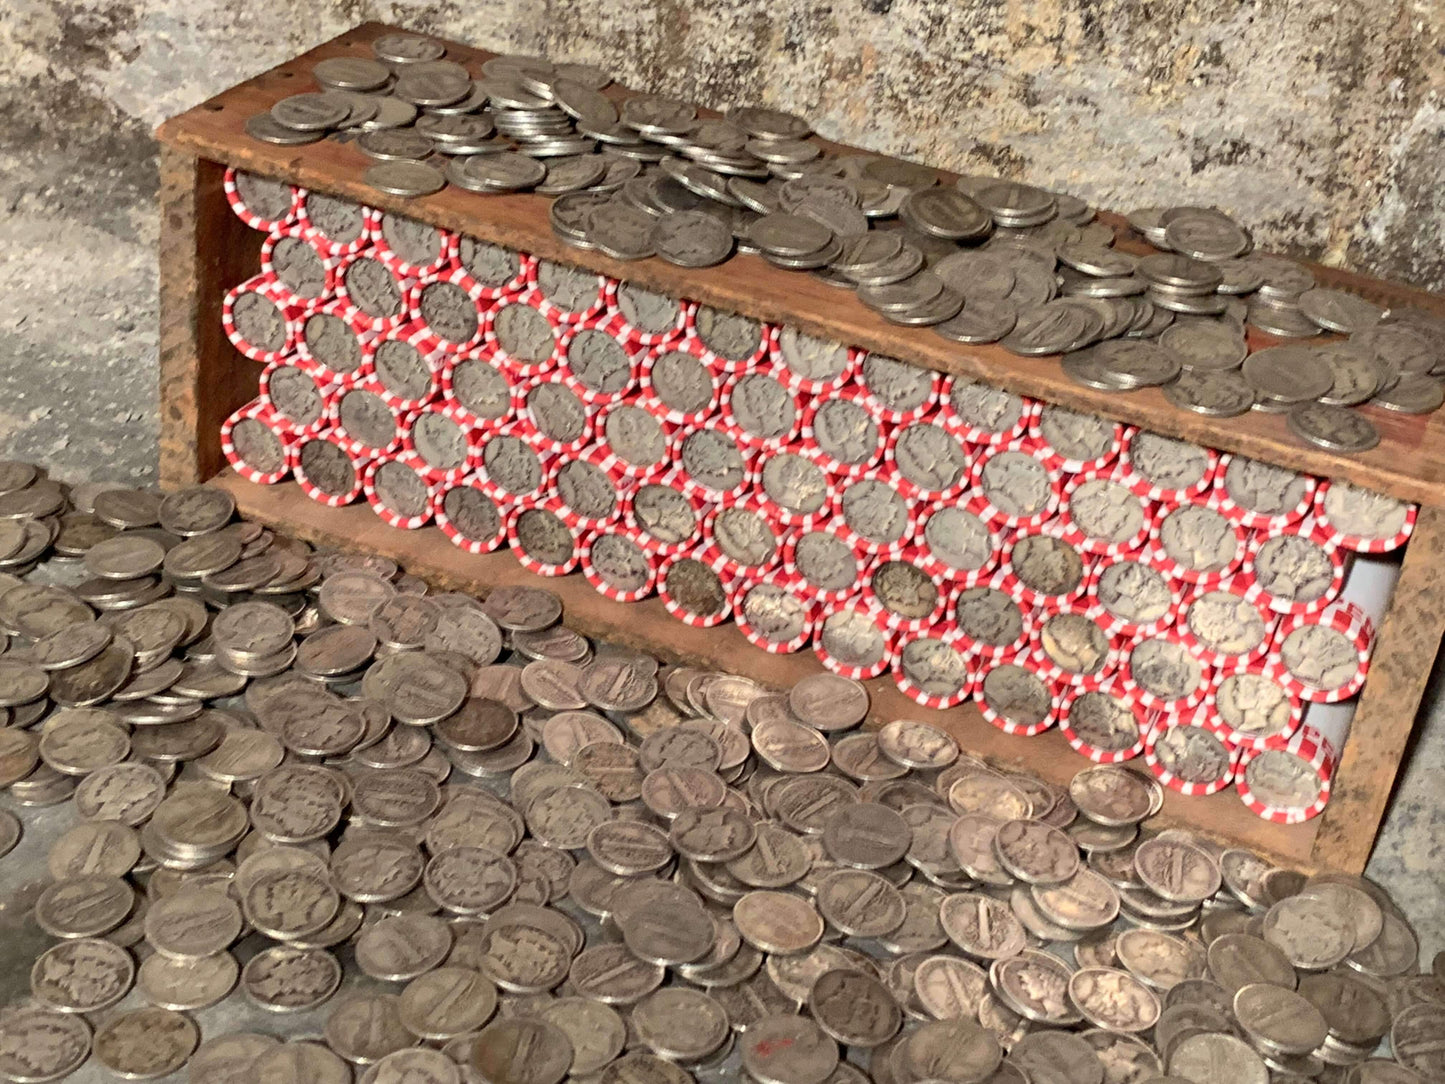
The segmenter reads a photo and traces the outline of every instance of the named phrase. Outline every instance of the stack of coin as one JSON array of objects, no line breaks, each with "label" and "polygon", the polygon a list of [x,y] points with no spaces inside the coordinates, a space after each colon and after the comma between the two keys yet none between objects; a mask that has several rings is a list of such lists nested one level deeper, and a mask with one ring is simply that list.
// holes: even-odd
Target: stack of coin
[{"label": "stack of coin", "polygon": [[[29,1001],[0,1012],[0,1073],[16,1079],[60,1079],[88,1058],[128,1079],[227,1071],[269,1080],[346,1081],[354,1069],[375,1080],[560,1084],[564,1078],[795,1081],[1048,1079],[1062,1070],[1097,1081],[1160,1077],[1215,1084],[1221,1063],[1241,1079],[1424,1080],[1439,1076],[1440,975],[1418,975],[1416,935],[1383,891],[1359,877],[1299,874],[1178,829],[1153,830],[1166,792],[1155,776],[1100,762],[1061,787],[984,765],[935,728],[902,718],[865,729],[872,705],[864,685],[824,672],[777,691],[735,675],[672,666],[570,631],[556,597],[532,587],[495,588],[484,601],[433,592],[383,557],[315,550],[240,520],[223,492],[196,488],[166,497],[120,488],[57,485],[23,463],[0,465],[6,523],[42,526],[32,546],[7,558],[0,622],[11,639],[0,675],[10,726],[0,729],[0,784],[21,815],[0,815],[0,851],[30,847],[35,805],[72,800],[77,819],[52,845],[35,919],[56,942],[33,962]],[[1247,752],[1235,767],[1263,814],[1286,820],[1291,797],[1328,794],[1328,759],[1308,730],[1282,748]],[[1160,732],[1149,753],[1178,779],[1208,774],[1208,730],[1189,724]],[[1108,685],[1069,704],[1070,726],[1101,750],[1121,708]],[[272,1038],[274,1014],[291,1014],[304,1040]],[[1012,695],[1005,662],[988,692],[1002,704]],[[939,666],[932,648],[908,665]]]}]

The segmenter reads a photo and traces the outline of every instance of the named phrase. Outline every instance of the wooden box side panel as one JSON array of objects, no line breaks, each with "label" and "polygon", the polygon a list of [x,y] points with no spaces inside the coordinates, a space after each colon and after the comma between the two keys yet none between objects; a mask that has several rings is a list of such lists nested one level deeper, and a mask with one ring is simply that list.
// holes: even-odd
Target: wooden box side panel
[{"label": "wooden box side panel", "polygon": [[1376,637],[1368,679],[1361,692],[1351,729],[1335,772],[1331,799],[1323,813],[1314,849],[1320,864],[1356,872],[1363,870],[1389,803],[1393,785],[1445,631],[1445,509],[1426,506],[1420,510],[1415,530],[1405,550],[1401,574]]},{"label": "wooden box side panel", "polygon": [[226,465],[217,439],[225,418],[256,395],[257,366],[234,350],[222,329],[221,312],[225,292],[255,272],[263,235],[247,227],[231,211],[224,192],[224,166],[163,145],[160,157],[161,236],[159,249],[160,295],[159,403],[160,413],[160,481],[167,487],[187,486],[214,476]]}]

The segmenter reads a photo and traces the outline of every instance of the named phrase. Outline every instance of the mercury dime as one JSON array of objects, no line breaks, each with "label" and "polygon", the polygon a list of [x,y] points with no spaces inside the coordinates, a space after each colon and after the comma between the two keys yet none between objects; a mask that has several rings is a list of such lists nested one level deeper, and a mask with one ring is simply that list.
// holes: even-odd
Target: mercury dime
[{"label": "mercury dime", "polygon": [[1307,442],[1332,451],[1351,453],[1366,451],[1379,444],[1379,431],[1366,417],[1341,406],[1333,406],[1320,403],[1311,403],[1298,406],[1289,413],[1288,420],[1291,430]]},{"label": "mercury dime", "polygon": [[94,1052],[98,1062],[117,1075],[131,1079],[149,1079],[165,1076],[182,1068],[200,1041],[200,1029],[189,1017],[170,1010],[153,1007],[133,1010],[113,1017],[97,1030],[94,1040]]},{"label": "mercury dime", "polygon": [[964,893],[946,897],[940,909],[940,916],[944,929],[950,940],[968,955],[983,959],[999,959],[1014,956],[1025,948],[1026,933],[1014,916],[1007,903],[979,893]]},{"label": "mercury dime", "polygon": [[188,1067],[189,1079],[195,1084],[207,1081],[217,1084],[242,1084],[250,1079],[250,1069],[262,1056],[280,1048],[280,1042],[273,1037],[252,1032],[237,1032],[212,1038],[200,1044],[191,1058]]},{"label": "mercury dime", "polygon": [[452,939],[447,924],[436,918],[423,915],[396,915],[384,918],[361,933],[356,945],[357,964],[364,973],[374,978],[392,981],[406,981],[433,969],[445,959],[452,946]]},{"label": "mercury dime", "polygon": [[1133,824],[1149,816],[1152,806],[1148,783],[1137,773],[1125,768],[1103,765],[1079,772],[1070,783],[1069,795],[1084,815],[1100,824],[1113,826]]},{"label": "mercury dime", "polygon": [[1056,956],[1036,950],[1026,949],[1017,955],[1003,959],[996,959],[990,968],[990,981],[994,991],[1006,1005],[1030,1020],[1054,1024],[1077,1023],[1080,1015],[1069,1000],[1067,993],[1072,970]]},{"label": "mercury dime", "polygon": [[831,1036],[848,1046],[870,1048],[878,1046],[893,1036],[901,1026],[902,1014],[888,988],[875,978],[851,969],[835,969],[822,974],[813,985],[808,997],[808,1008],[818,1025]]},{"label": "mercury dime", "polygon": [[985,460],[979,479],[982,492],[991,505],[1004,515],[1021,519],[1037,515],[1049,506],[1054,496],[1051,479],[1046,468],[1029,454],[1013,451],[1002,451]]},{"label": "mercury dime", "polygon": [[105,940],[82,939],[65,941],[51,947],[37,958],[29,973],[31,994],[47,1008],[66,1013],[82,1013],[99,1012],[119,1002],[129,990],[135,976],[135,964],[126,951]]},{"label": "mercury dime", "polygon": [[1255,403],[1255,392],[1251,387],[1226,373],[1214,371],[1191,370],[1184,372],[1173,382],[1163,388],[1164,395],[1176,408],[1212,417],[1231,417],[1246,413]]}]

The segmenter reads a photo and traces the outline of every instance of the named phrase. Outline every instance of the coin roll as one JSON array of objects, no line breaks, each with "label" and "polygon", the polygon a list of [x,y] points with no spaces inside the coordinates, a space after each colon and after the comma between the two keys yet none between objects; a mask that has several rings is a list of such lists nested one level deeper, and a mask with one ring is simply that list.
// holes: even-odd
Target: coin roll
[{"label": "coin roll", "polygon": [[965,495],[971,488],[973,462],[970,449],[961,439],[934,420],[925,419],[894,426],[884,425],[883,462],[889,482],[908,498],[921,501],[954,499]]},{"label": "coin roll", "polygon": [[365,249],[341,256],[336,275],[336,298],[348,307],[353,318],[375,333],[383,334],[410,322],[411,315],[407,305],[407,294],[414,284],[413,277],[400,275],[378,258],[375,249]]},{"label": "coin roll", "polygon": [[511,510],[509,503],[499,501],[487,494],[474,474],[458,481],[435,486],[432,512],[435,523],[455,546],[469,553],[483,554],[492,552],[506,544],[506,522]]},{"label": "coin roll", "polygon": [[708,561],[705,546],[696,545],[666,556],[659,565],[657,577],[657,592],[669,614],[686,625],[697,628],[715,627],[728,619],[732,614],[733,581],[715,570]]},{"label": "coin roll", "polygon": [[[471,291],[479,302],[490,303],[502,298],[518,296],[526,289],[536,258],[526,253],[512,250],[473,238],[460,236],[457,241],[456,258],[449,267],[464,271],[472,283]],[[437,268],[436,274],[448,274],[448,266]]]},{"label": "coin roll", "polygon": [[987,386],[966,378],[950,375],[941,387],[939,418],[944,426],[971,446],[982,448],[1006,446],[1027,436],[1043,405],[1039,401]]},{"label": "coin roll", "polygon": [[404,413],[401,452],[411,457],[430,483],[457,481],[474,471],[480,462],[480,444],[458,411],[445,404],[431,404]]},{"label": "coin roll", "polygon": [[1199,497],[1211,490],[1218,471],[1220,454],[1216,451],[1158,435],[1141,429],[1129,428],[1124,435],[1118,464],[1132,489],[1141,497],[1158,503],[1172,505]]},{"label": "coin roll", "polygon": [[983,661],[1006,661],[1029,652],[1037,616],[1035,610],[1012,591],[1008,574],[1000,568],[986,581],[969,588],[957,588],[949,602],[948,610],[959,636],[972,655]]},{"label": "coin roll", "polygon": [[333,419],[327,431],[352,455],[370,458],[400,451],[410,415],[399,410],[389,404],[372,381],[363,381],[349,387],[338,388],[330,392],[329,418]]},{"label": "coin roll", "polygon": [[1266,531],[1280,530],[1303,518],[1313,506],[1318,483],[1313,477],[1239,456],[1222,454],[1211,491],[1214,506],[1235,522],[1248,529]]},{"label": "coin roll", "polygon": [[841,676],[863,681],[879,677],[890,670],[895,657],[894,639],[887,630],[881,613],[857,594],[842,600],[818,603],[816,624],[813,641],[814,654],[828,670]]},{"label": "coin roll", "polygon": [[294,223],[280,232],[271,233],[263,243],[260,254],[261,278],[279,291],[289,305],[301,306],[334,294],[339,258],[321,251],[303,236]]},{"label": "coin roll", "polygon": [[1046,404],[1034,415],[1029,431],[1041,460],[1051,469],[1067,474],[1102,470],[1113,464],[1122,449],[1125,427],[1119,423]]},{"label": "coin roll", "polygon": [[953,707],[969,699],[976,689],[973,663],[953,633],[944,626],[923,631],[904,633],[899,637],[892,666],[894,681],[901,693],[922,706],[939,710]]},{"label": "coin roll", "polygon": [[495,499],[511,502],[540,497],[549,491],[557,464],[556,458],[537,446],[534,435],[517,420],[501,426],[495,433],[485,434],[480,441],[480,461],[475,474],[484,490]]},{"label": "coin roll", "polygon": [[[820,395],[841,391],[853,384],[858,374],[865,351],[860,348],[811,338],[795,330],[784,327],[779,330],[775,373],[793,392]],[[810,347],[814,352],[827,351],[838,356],[838,364],[830,366],[817,366],[810,372],[799,372],[799,352]]]},{"label": "coin roll", "polygon": [[1150,562],[1148,548],[1140,552],[1112,557],[1100,557],[1092,566],[1086,580],[1083,597],[1104,610],[1111,635],[1128,638],[1151,635],[1174,626],[1182,609],[1189,584],[1158,569]]},{"label": "coin roll", "polygon": [[654,479],[672,470],[676,462],[676,426],[668,422],[655,412],[642,391],[637,391],[620,400],[602,406],[598,413],[598,442],[610,457],[608,468],[638,481]]},{"label": "coin roll", "polygon": [[259,398],[248,403],[232,414],[222,423],[219,436],[222,453],[237,474],[256,484],[267,485],[276,484],[290,475],[294,461],[294,453],[298,438],[277,421],[268,405]]},{"label": "coin roll", "polygon": [[785,542],[788,532],[775,514],[767,509],[755,494],[746,494],[735,501],[723,501],[708,510],[702,522],[702,536],[714,567],[721,573],[742,580],[756,580],[780,566]]},{"label": "coin roll", "polygon": [[1341,481],[1323,479],[1316,490],[1313,513],[1319,529],[1327,540],[1337,546],[1357,553],[1376,554],[1391,552],[1403,546],[1412,534],[1418,514],[1418,506],[1363,490]]},{"label": "coin roll", "polygon": [[1145,740],[1144,761],[1151,774],[1167,787],[1187,796],[1214,794],[1228,786],[1235,778],[1238,754],[1202,724],[1201,711],[1179,715],[1164,712],[1156,713]]},{"label": "coin roll", "polygon": [[[805,389],[792,389],[812,396],[804,406],[798,442],[831,475],[840,479],[860,477],[877,472],[883,460],[889,426],[876,412],[863,389],[855,386],[809,392]],[[780,367],[774,370],[779,379],[787,380],[787,372]],[[844,425],[854,426],[853,432],[836,432]]]},{"label": "coin roll", "polygon": [[376,377],[376,389],[389,405],[399,410],[416,410],[442,397],[442,378],[448,358],[442,351],[426,349],[426,331],[414,324],[402,324],[379,333],[371,345],[371,376]]},{"label": "coin roll", "polygon": [[385,212],[380,212],[371,252],[399,279],[418,279],[456,264],[458,260],[459,236],[452,231]]},{"label": "coin roll", "polygon": [[275,421],[297,437],[311,436],[329,429],[334,423],[338,390],[335,384],[318,371],[316,367],[294,356],[286,361],[273,363],[264,368],[258,380],[259,401],[270,411]]},{"label": "coin roll", "polygon": [[673,425],[692,425],[704,423],[715,416],[719,409],[724,376],[707,350],[696,338],[683,338],[651,347],[642,362],[640,371],[641,405],[659,419]]},{"label": "coin roll", "polygon": [[348,451],[345,440],[332,431],[298,437],[293,458],[293,474],[304,493],[313,500],[329,507],[339,507],[352,503],[362,496],[364,462]]},{"label": "coin roll", "polygon": [[925,569],[917,550],[905,548],[895,555],[872,556],[866,564],[862,588],[862,598],[882,611],[886,626],[893,632],[917,634],[948,625],[948,606],[953,593],[949,577]]},{"label": "coin roll", "polygon": [[[916,525],[912,533],[912,544],[925,569],[948,577],[954,589],[966,589],[988,580],[994,573],[1003,557],[1004,541],[1003,534],[991,526],[969,506],[945,501],[914,506]],[[977,547],[968,543],[977,539]],[[960,545],[960,534],[965,540]]]},{"label": "coin roll", "polygon": [[1214,666],[1249,664],[1261,660],[1268,654],[1279,622],[1279,616],[1269,609],[1252,579],[1242,570],[1214,585],[1193,590],[1180,603],[1172,627],[1183,642]]},{"label": "coin roll", "polygon": [[379,518],[390,526],[404,530],[414,530],[432,522],[437,488],[428,478],[424,466],[413,453],[403,451],[376,457],[367,463],[362,474],[363,496]]},{"label": "coin roll", "polygon": [[[938,407],[945,374],[915,367],[887,356],[865,352],[860,359],[856,384],[864,390],[868,402],[884,421],[899,425],[922,420],[932,415]],[[903,388],[895,387],[901,380],[907,380]]]},{"label": "coin roll", "polygon": [[[1218,585],[1239,568],[1247,552],[1248,538],[1244,527],[1224,515],[1217,494],[1211,493],[1202,498],[1161,507],[1146,551],[1151,564],[1167,575],[1202,588]],[[1182,550],[1172,545],[1172,532],[1185,521],[1192,521],[1188,531],[1198,531],[1197,541],[1185,539]]]},{"label": "coin roll", "polygon": [[354,306],[338,297],[316,301],[306,306],[297,318],[296,352],[299,358],[310,365],[317,373],[341,387],[353,386],[370,376],[373,370],[372,360],[377,334]]},{"label": "coin roll", "polygon": [[222,184],[228,203],[235,214],[248,226],[262,232],[278,232],[295,223],[301,190],[295,186],[265,178],[228,166]]},{"label": "coin roll", "polygon": [[528,271],[524,291],[539,310],[556,318],[565,325],[577,325],[600,316],[606,312],[608,305],[607,291],[611,280],[604,276],[572,268],[543,259],[531,261]]},{"label": "coin roll", "polygon": [[1120,672],[1121,686],[1127,695],[1146,710],[1170,713],[1188,712],[1202,704],[1213,686],[1215,675],[1214,667],[1173,629],[1152,636],[1136,639],[1123,651]]},{"label": "coin roll", "polygon": [[652,552],[664,558],[691,548],[701,540],[701,526],[710,510],[706,502],[689,496],[669,477],[643,483],[625,494],[622,508],[623,522],[639,532],[639,540]]},{"label": "coin roll", "polygon": [[1058,521],[1035,528],[1020,529],[1006,542],[999,566],[1008,592],[1026,605],[1047,611],[1061,608],[1083,598],[1093,562],[1089,554],[1079,552],[1067,538],[1067,532]]},{"label": "coin roll", "polygon": [[1246,750],[1241,753],[1235,789],[1242,802],[1260,818],[1282,824],[1297,824],[1317,816],[1328,803],[1338,756],[1332,744],[1315,730],[1307,726],[1296,733],[1282,749]]},{"label": "coin roll", "polygon": [[572,457],[595,439],[595,416],[587,405],[567,383],[561,370],[554,371],[525,378],[515,385],[519,405],[517,421],[534,435],[537,446],[558,457]]},{"label": "coin roll", "polygon": [[299,329],[298,320],[302,309],[292,304],[288,292],[263,275],[256,275],[228,291],[222,302],[222,327],[231,344],[247,358],[266,364],[282,361],[294,350]]},{"label": "coin roll", "polygon": [[623,523],[615,523],[590,533],[579,551],[579,564],[584,576],[597,592],[618,602],[637,602],[655,592],[658,572],[662,559],[644,545],[642,532]]},{"label": "coin roll", "polygon": [[[609,330],[633,346],[649,348],[656,347],[679,340],[685,335],[696,304],[688,301],[663,297],[621,281],[609,279],[603,293]],[[648,311],[647,315],[654,318],[651,323],[643,323],[643,314],[635,302],[645,298],[657,309],[656,313]]]},{"label": "coin roll", "polygon": [[1272,675],[1262,663],[1239,661],[1219,667],[1205,704],[1204,724],[1234,748],[1259,750],[1280,747],[1288,743],[1303,723],[1303,705],[1297,694]]},{"label": "coin roll", "polygon": [[1321,611],[1338,597],[1344,583],[1345,571],[1343,551],[1331,541],[1329,533],[1311,518],[1307,517],[1286,528],[1256,536],[1240,573],[1251,579],[1251,589],[1273,612],[1285,614],[1309,614]]},{"label": "coin roll", "polygon": [[867,565],[848,542],[843,532],[837,527],[816,526],[794,529],[784,541],[781,566],[793,579],[798,590],[821,602],[834,602],[861,593]]},{"label": "coin roll", "polygon": [[991,465],[998,462],[1001,467],[1011,462],[1022,466],[1023,460],[1036,461],[1034,444],[1029,438],[1023,437],[1006,443],[985,448],[974,460],[968,483],[977,512],[997,528],[1023,529],[1040,527],[1055,516],[1062,496],[1062,475],[1038,464],[1039,477],[1027,479],[1028,488],[1020,490],[1020,500],[1004,500],[1002,493],[993,487]]},{"label": "coin roll", "polygon": [[986,721],[1008,734],[1024,737],[1036,736],[1055,726],[1059,719],[1061,700],[1058,687],[1045,676],[1038,664],[1027,656],[1020,655],[1010,660],[988,662],[979,673],[972,698]]},{"label": "coin roll", "polygon": [[[613,327],[611,315],[604,311],[590,316],[567,328],[559,345],[562,362],[561,370],[568,385],[588,404],[611,402],[622,399],[633,393],[639,384],[641,365],[645,352],[639,345],[630,341]],[[611,368],[598,361],[598,353],[612,363]]]},{"label": "coin roll", "polygon": [[324,193],[300,189],[293,225],[304,238],[322,252],[337,257],[352,255],[371,247],[378,234],[382,213],[375,208],[348,202]]},{"label": "coin roll", "polygon": [[411,282],[405,295],[406,321],[415,324],[426,333],[425,343],[428,350],[437,349],[452,353],[466,351],[482,342],[488,316],[500,295],[477,282],[463,267],[441,269]]},{"label": "coin roll", "polygon": [[[1158,506],[1130,490],[1127,472],[1116,463],[1102,468],[1090,468],[1074,474],[1064,482],[1058,518],[1063,537],[1077,548],[1098,556],[1114,556],[1138,551],[1145,546],[1158,517]],[[1108,500],[1119,509],[1114,513],[1108,508],[1095,510],[1088,504],[1091,499]],[[1127,492],[1138,503],[1128,503],[1124,497]]]},{"label": "coin roll", "polygon": [[758,481],[760,452],[739,440],[735,433],[715,421],[677,427],[675,435],[677,454],[676,466],[664,475],[689,495],[712,504],[735,503],[751,494]]},{"label": "coin roll", "polygon": [[[516,420],[520,413],[522,381],[495,363],[483,347],[479,347],[457,354],[441,348],[421,325],[414,323],[405,326],[411,332],[406,341],[424,352],[424,356],[441,360],[439,375],[441,399],[445,406],[478,435],[497,432]],[[378,361],[383,350],[378,345]]]},{"label": "coin roll", "polygon": [[[1087,690],[1102,687],[1123,667],[1125,655],[1107,631],[1105,616],[1099,609],[1078,603],[1065,603],[1036,614],[1027,657],[1030,667],[1046,681],[1064,688]],[[1127,675],[1123,687],[1128,688]]]},{"label": "coin roll", "polygon": [[1059,727],[1070,747],[1093,762],[1104,764],[1121,763],[1142,755],[1147,728],[1147,714],[1115,681],[1107,681],[1095,690],[1070,690],[1063,697],[1059,709]]},{"label": "coin roll", "polygon": [[564,517],[570,525],[589,531],[609,526],[621,520],[623,499],[636,485],[635,481],[627,478],[610,466],[611,457],[605,449],[594,443],[558,465],[548,494],[557,498]]},{"label": "coin roll", "polygon": [[[1268,672],[1282,682],[1304,701],[1332,703],[1348,699],[1359,691],[1367,677],[1375,633],[1374,623],[1362,608],[1351,602],[1336,602],[1315,615],[1288,615],[1280,622],[1271,647],[1264,660]],[[1310,630],[1327,630],[1333,637]],[[1322,652],[1328,652],[1331,658],[1321,658]]]},{"label": "coin roll", "polygon": [[715,315],[717,311],[700,304],[687,308],[682,341],[696,345],[707,363],[721,372],[737,373],[751,371],[769,362],[775,356],[780,328],[776,325],[739,317],[732,317],[728,319],[744,319],[756,325],[756,341],[732,356],[725,355],[709,344],[709,335],[704,325],[711,315]]},{"label": "coin roll", "polygon": [[507,538],[510,549],[524,568],[541,576],[562,576],[576,569],[580,560],[580,551],[588,532],[569,524],[559,501],[554,497],[524,497],[516,502],[507,518]]},{"label": "coin roll", "polygon": [[[541,294],[534,290],[527,290],[517,297],[500,299],[486,310],[482,341],[501,365],[518,377],[537,376],[557,369],[562,365],[561,340],[566,326],[554,309],[543,311]],[[542,333],[542,325],[538,321],[545,322],[550,333]]]},{"label": "coin roll", "polygon": [[735,580],[732,592],[732,618],[749,642],[772,654],[792,654],[804,650],[813,639],[818,621],[819,604],[796,594],[790,576],[775,570],[758,576]]}]

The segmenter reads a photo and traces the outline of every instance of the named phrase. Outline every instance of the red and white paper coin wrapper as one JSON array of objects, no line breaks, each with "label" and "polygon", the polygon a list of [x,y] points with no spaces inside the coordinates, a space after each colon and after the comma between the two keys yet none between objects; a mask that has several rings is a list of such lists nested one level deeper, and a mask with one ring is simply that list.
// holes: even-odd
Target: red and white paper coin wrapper
[{"label": "red and white paper coin wrapper", "polygon": [[[475,280],[477,243],[442,232],[434,259],[413,265],[391,248],[381,215],[366,209],[361,236],[340,244],[320,236],[298,188],[277,221],[263,221],[247,207],[228,172],[228,198],[245,222],[267,232],[261,273],[231,291],[222,320],[238,349],[266,365],[261,395],[222,426],[222,449],[239,475],[266,484],[294,475],[311,498],[334,505],[366,498],[383,519],[409,529],[434,522],[457,547],[476,554],[522,544],[517,525],[525,514],[547,518],[533,539],[553,557],[572,543],[565,562],[523,553],[522,562],[549,576],[577,569],[603,594],[627,602],[660,591],[672,615],[695,625],[733,619],[752,642],[773,653],[812,649],[830,670],[863,679],[893,672],[901,689],[921,704],[943,708],[971,695],[994,724],[1014,734],[1036,733],[1060,721],[1074,749],[1100,763],[1143,756],[1157,776],[1184,793],[1212,793],[1239,774],[1241,797],[1252,803],[1244,776],[1252,759],[1292,743],[1324,781],[1309,809],[1283,813],[1302,820],[1326,800],[1336,750],[1343,748],[1377,624],[1399,566],[1366,556],[1402,546],[1415,523],[1415,507],[1308,478],[1299,502],[1276,516],[1239,506],[1224,485],[1232,459],[1199,448],[1200,468],[1179,485],[1147,476],[1144,453],[1163,463],[1190,451],[1157,447],[1166,439],[1118,426],[1087,456],[1063,453],[1044,433],[1044,404],[1024,398],[1001,430],[979,429],[954,408],[955,379],[935,376],[921,403],[892,408],[880,399],[890,371],[875,359],[870,391],[864,350],[848,347],[846,360],[815,381],[789,369],[782,330],[761,324],[757,351],[733,361],[718,356],[701,340],[697,305],[682,300],[665,328],[642,329],[627,322],[635,298],[616,280],[599,280],[598,301],[584,312],[563,311],[543,293],[536,259],[519,253],[517,276],[494,287]],[[1325,597],[1301,603],[1278,596],[1279,624],[1257,650],[1235,657],[1202,644],[1182,615],[1202,590],[1232,590],[1270,617],[1255,558],[1270,533],[1308,535],[1327,549],[1338,572]],[[960,483],[908,506],[909,524],[900,538],[879,541],[847,528],[839,501],[844,485],[871,479],[915,493],[896,459],[900,433],[918,424],[939,426],[961,444],[966,471]],[[1191,502],[1220,513],[1240,542],[1238,558],[1222,570],[1187,570],[1161,551],[1159,530],[1171,511]],[[1241,669],[1268,674],[1292,695],[1288,724],[1259,737],[1235,731],[1219,718],[1215,698],[1220,680]],[[1145,560],[1167,577],[1173,603],[1159,620],[1137,627],[1098,610],[1096,589],[1105,568],[1122,560]],[[1093,551],[1078,589],[1054,598],[1026,588],[1014,566],[1019,532],[1054,536]],[[1108,479],[1144,499],[1147,527],[1117,540],[1089,540],[1072,517],[1071,499],[1091,478]],[[1336,628],[1354,649],[1355,671],[1332,688],[1316,688],[1283,664],[1282,638],[1312,623]],[[1100,618],[1112,644],[1099,674],[1078,675],[1040,649],[1039,629],[1058,609]],[[1200,683],[1168,706],[1142,688],[1130,665],[1135,645],[1150,638],[1204,655]],[[970,641],[956,622],[961,594],[987,584],[1022,602],[1022,631],[1011,645]],[[814,423],[821,404],[835,399],[861,405],[878,428],[874,453],[843,464],[822,453]],[[1173,780],[1156,747],[1167,728],[1195,728],[1239,759],[1220,780]],[[682,440],[705,429],[732,435],[743,446],[744,476],[734,489],[716,490],[681,471]],[[817,513],[783,509],[764,487],[764,466],[780,454],[821,466],[832,494]],[[778,533],[772,558],[755,568],[725,556],[712,529],[720,508],[757,508]],[[1046,468],[1044,499],[1022,512],[994,506],[981,486],[985,466],[1010,451]],[[378,260],[395,275],[405,303],[398,319],[364,322],[345,290],[344,269],[356,260]],[[1038,722],[1008,719],[986,702],[986,673],[1008,661],[1049,689],[1051,703]],[[767,440],[747,432],[738,394],[750,378],[772,377],[796,398],[793,429]],[[838,536],[858,562],[857,582],[824,589],[801,581],[796,541],[808,531]],[[670,350],[685,352],[702,364],[712,394],[701,410],[663,406],[651,378],[658,356]],[[604,334],[621,343],[631,369],[617,386],[590,388],[569,366],[566,349],[583,331]],[[919,568],[941,604],[921,616],[892,613],[882,606],[872,578],[885,561],[903,560]],[[279,362],[315,376],[324,410],[299,436],[264,395]],[[625,464],[609,442],[608,416],[624,407],[664,418],[662,456],[651,464]],[[355,324],[363,363],[345,374],[328,370],[303,341],[305,318],[321,312]],[[698,522],[698,530],[683,542],[656,536],[636,517],[635,497],[645,483],[680,492]],[[591,517],[563,501],[558,472],[571,459],[609,476],[619,495],[613,514]],[[547,357],[510,358],[496,336],[497,312],[524,305],[551,327],[554,348]],[[1111,696],[1140,723],[1096,746],[1068,724],[1083,695]],[[589,415],[580,435],[545,434],[527,394],[545,384],[571,390]],[[354,391],[380,395],[396,435],[372,447],[347,431],[339,416],[342,397]],[[499,438],[536,457],[540,482],[526,493],[509,492],[487,469],[487,447]],[[248,290],[280,306],[281,322],[252,324],[275,340],[262,349],[245,341],[234,320],[235,299]],[[483,419],[459,401],[458,369],[471,362],[500,371],[511,391],[469,379],[468,394],[507,400],[505,414]],[[425,448],[418,438],[418,410],[441,415],[462,430],[469,450],[460,464],[424,464],[422,454],[454,447],[438,422]],[[321,296],[297,299],[283,283],[275,246],[283,239],[325,284]],[[934,546],[983,536],[991,555],[976,568],[955,569]],[[421,319],[420,297],[437,283],[451,291],[428,311],[448,323],[444,335]],[[389,341],[407,350],[392,360],[395,388],[382,380],[375,350]],[[417,484],[388,498],[377,476],[412,469]],[[322,491],[300,461],[307,443],[326,471],[332,491]],[[985,523],[957,522],[930,540],[929,522],[944,510]],[[705,576],[716,576],[722,601],[704,614]],[[653,455],[649,434],[618,429],[617,435]],[[531,480],[526,463],[511,462],[508,481]],[[953,680],[948,659],[966,660],[966,681]],[[637,306],[633,315],[655,323],[659,314]]]},{"label": "red and white paper coin wrapper", "polygon": [[1283,824],[1301,823],[1319,814],[1329,801],[1338,754],[1334,745],[1313,727],[1302,727],[1283,748],[1260,750],[1244,750],[1240,753],[1235,789],[1242,802],[1260,818]]}]

